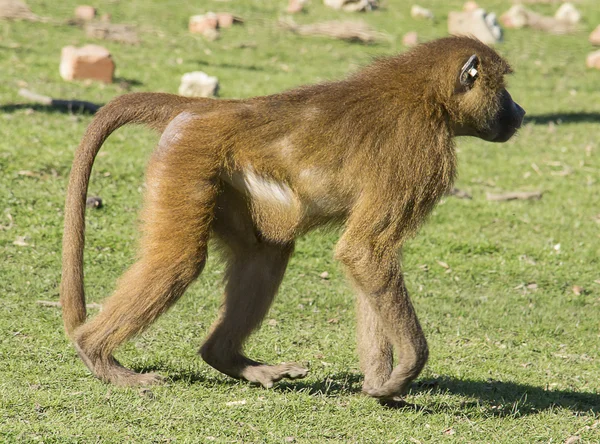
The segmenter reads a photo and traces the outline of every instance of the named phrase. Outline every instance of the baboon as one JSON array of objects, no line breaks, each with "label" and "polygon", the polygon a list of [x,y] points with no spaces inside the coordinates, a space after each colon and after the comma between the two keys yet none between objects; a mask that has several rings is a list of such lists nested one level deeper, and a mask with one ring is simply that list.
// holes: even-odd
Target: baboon
[{"label": "baboon", "polygon": [[[320,225],[338,223],[345,229],[334,251],[357,290],[358,346],[364,393],[385,400],[400,395],[420,372],[428,357],[427,343],[406,289],[398,254],[406,240],[414,234],[440,198],[451,189],[456,172],[454,136],[474,136],[487,141],[505,142],[519,129],[525,113],[505,89],[504,77],[512,69],[495,51],[473,38],[448,37],[421,45],[404,54],[380,59],[344,80],[300,87],[275,95],[239,100],[188,98],[162,93],[133,93],[116,98],[98,111],[75,154],[66,200],[61,295],[65,328],[82,360],[98,379],[120,385],[152,384],[162,379],[156,374],[139,374],[122,366],[112,355],[118,346],[147,327],[180,297],[206,264],[208,238],[216,240],[226,260],[225,294],[220,313],[199,353],[208,364],[223,373],[269,387],[282,378],[303,378],[308,370],[295,363],[269,365],[247,358],[242,351],[245,340],[260,325],[276,294],[297,237]],[[105,139],[116,129],[128,123],[148,125],[162,134],[147,168],[139,259],[119,280],[116,290],[96,317],[86,322],[83,280],[83,263],[86,193],[94,159]],[[393,352],[398,356],[398,365],[393,369]]]}]

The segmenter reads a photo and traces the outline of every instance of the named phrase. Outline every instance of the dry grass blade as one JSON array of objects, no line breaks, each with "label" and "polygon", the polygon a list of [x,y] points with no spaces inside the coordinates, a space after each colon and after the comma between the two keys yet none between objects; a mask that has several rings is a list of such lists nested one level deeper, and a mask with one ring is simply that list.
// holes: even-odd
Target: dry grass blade
[{"label": "dry grass blade", "polygon": [[540,191],[533,191],[531,192],[510,192],[499,194],[487,193],[487,200],[492,201],[499,201],[522,200],[540,200],[544,192]]},{"label": "dry grass blade", "polygon": [[102,22],[90,22],[85,24],[85,28],[86,36],[89,37],[122,43],[135,45],[139,44],[139,38],[136,30],[134,26],[125,24],[114,24]]},{"label": "dry grass blade", "polygon": [[364,43],[373,43],[385,39],[386,35],[380,32],[373,30],[370,26],[363,22],[359,21],[331,21],[302,25],[297,24],[291,20],[279,20],[279,26],[300,35],[319,36],[323,36],[335,38],[348,41]]},{"label": "dry grass blade", "polygon": [[[58,301],[51,301],[39,300],[35,302],[40,306],[47,307],[61,307],[61,303]],[[97,303],[89,303],[85,305],[87,309],[102,309],[102,305]]]}]

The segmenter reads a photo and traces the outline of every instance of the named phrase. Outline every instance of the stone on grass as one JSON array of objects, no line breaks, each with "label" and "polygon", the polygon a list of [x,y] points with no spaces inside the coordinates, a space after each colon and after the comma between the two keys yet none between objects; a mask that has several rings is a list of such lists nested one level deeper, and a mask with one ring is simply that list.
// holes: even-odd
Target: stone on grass
[{"label": "stone on grass", "polygon": [[413,5],[411,8],[411,17],[414,18],[429,19],[433,19],[434,15],[432,11],[418,5]]},{"label": "stone on grass", "polygon": [[292,14],[301,12],[303,10],[307,0],[289,0],[287,11],[287,12]]},{"label": "stone on grass", "polygon": [[217,77],[210,76],[201,71],[188,72],[182,76],[181,83],[178,91],[180,95],[191,97],[213,97],[217,95],[219,85]]},{"label": "stone on grass", "polygon": [[479,6],[475,1],[470,0],[463,4],[463,11],[474,11],[481,8]]},{"label": "stone on grass", "polygon": [[578,21],[580,20],[580,14],[569,4],[565,3],[566,8],[560,7],[554,17],[542,15],[526,8],[522,5],[515,5],[500,17],[502,24],[508,28],[516,28],[529,27],[554,34],[563,34],[570,33],[576,30]]},{"label": "stone on grass", "polygon": [[590,35],[589,37],[589,41],[592,45],[599,46],[600,46],[600,25],[598,25],[595,29]]},{"label": "stone on grass", "polygon": [[577,10],[573,4],[567,2],[567,3],[562,4],[556,12],[554,18],[564,23],[575,24],[579,23],[581,19],[581,13]]},{"label": "stone on grass", "polygon": [[412,47],[416,46],[419,42],[418,36],[417,32],[413,31],[412,31],[405,34],[402,39],[402,44],[407,47]]},{"label": "stone on grass", "polygon": [[228,13],[217,13],[216,16],[217,16],[218,28],[228,28],[232,26],[236,21],[236,19],[232,14]]},{"label": "stone on grass", "polygon": [[95,18],[97,13],[96,8],[88,5],[80,5],[75,8],[75,19],[83,21],[89,21]]},{"label": "stone on grass", "polygon": [[38,21],[39,17],[33,13],[29,7],[23,2],[19,0],[0,0],[0,19],[25,20]]},{"label": "stone on grass", "polygon": [[334,9],[341,10],[339,9],[349,12],[360,12],[369,11],[377,8],[379,4],[379,0],[324,0],[325,5]]},{"label": "stone on grass", "polygon": [[487,44],[494,44],[502,40],[502,30],[498,23],[494,13],[488,13],[481,8],[474,11],[450,12],[448,18],[448,32],[453,35],[461,35],[472,36]]},{"label": "stone on grass", "polygon": [[66,80],[84,80],[88,79],[101,81],[107,83],[112,83],[115,68],[115,64],[109,51],[104,47],[97,45],[87,45],[79,48],[72,46],[63,47],[61,55],[61,60],[59,69],[61,77]]},{"label": "stone on grass", "polygon": [[518,4],[513,6],[499,18],[505,27],[519,29],[524,27],[528,25],[529,19],[529,11],[522,5]]},{"label": "stone on grass", "polygon": [[588,68],[594,68],[600,70],[600,50],[589,53],[586,60],[586,64]]},{"label": "stone on grass", "polygon": [[212,40],[218,37],[218,33],[219,21],[217,14],[211,12],[201,15],[191,16],[189,20],[189,31],[192,33],[197,33],[202,35]]}]

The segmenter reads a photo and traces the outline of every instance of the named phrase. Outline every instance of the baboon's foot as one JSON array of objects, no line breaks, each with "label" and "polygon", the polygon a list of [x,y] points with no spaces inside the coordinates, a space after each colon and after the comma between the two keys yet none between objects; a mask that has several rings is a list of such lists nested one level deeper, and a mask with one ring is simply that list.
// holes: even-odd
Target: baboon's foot
[{"label": "baboon's foot", "polygon": [[269,365],[260,363],[247,358],[241,354],[236,352],[230,354],[223,353],[223,349],[210,343],[205,343],[200,350],[200,354],[207,364],[219,371],[234,378],[244,379],[250,382],[260,384],[266,388],[272,387],[274,383],[284,378],[293,379],[304,378],[308,372],[306,368],[294,363],[284,363],[277,365]]},{"label": "baboon's foot", "polygon": [[373,377],[371,378],[365,375],[362,387],[362,392],[368,394],[372,391],[376,390],[382,387],[387,379],[389,378],[389,375],[385,377]]},{"label": "baboon's foot", "polygon": [[385,401],[390,400],[396,400],[404,394],[407,390],[410,381],[407,381],[399,386],[395,382],[391,385],[389,380],[388,382],[379,387],[366,387],[363,384],[363,392],[368,395],[375,398]]},{"label": "baboon's foot", "polygon": [[384,379],[380,377],[369,378],[365,376],[362,391],[369,396],[383,400],[395,400],[405,394],[411,382],[416,376],[412,374],[408,375],[398,371],[394,370],[390,376]]},{"label": "baboon's foot", "polygon": [[297,379],[304,378],[309,370],[295,363],[284,363],[277,365],[269,365],[254,363],[247,366],[241,370],[240,377],[250,382],[260,384],[265,388],[271,388],[275,382],[285,378],[290,379]]},{"label": "baboon's foot", "polygon": [[137,373],[121,365],[114,357],[110,356],[107,358],[92,358],[92,354],[86,353],[79,345],[74,344],[78,354],[90,371],[98,378],[104,382],[113,384],[119,386],[145,386],[157,384],[164,382],[164,378],[157,374],[153,373]]}]

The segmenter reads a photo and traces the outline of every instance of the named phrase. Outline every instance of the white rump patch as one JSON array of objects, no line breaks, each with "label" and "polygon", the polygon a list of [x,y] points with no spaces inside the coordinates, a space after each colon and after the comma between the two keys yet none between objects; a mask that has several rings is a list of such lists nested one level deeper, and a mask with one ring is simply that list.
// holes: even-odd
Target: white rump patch
[{"label": "white rump patch", "polygon": [[183,130],[193,121],[199,117],[198,115],[185,111],[184,111],[171,120],[163,132],[159,141],[157,149],[158,154],[166,152],[170,146],[176,143],[180,140]]},{"label": "white rump patch", "polygon": [[260,201],[286,207],[292,207],[295,203],[295,197],[293,192],[287,184],[277,182],[258,176],[252,169],[248,169],[243,175],[245,187],[253,198]]}]

